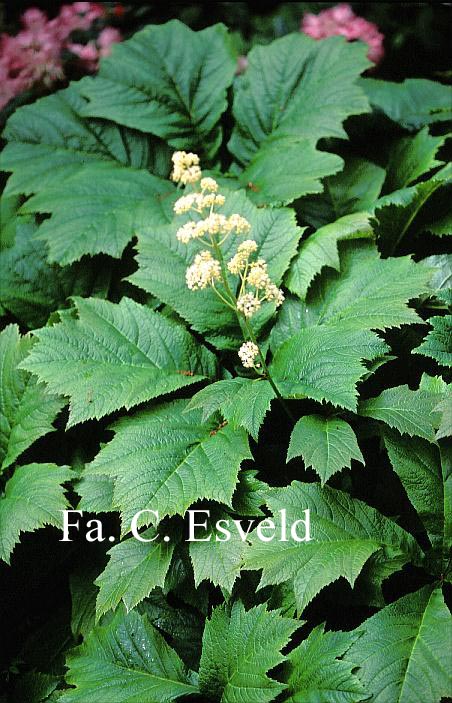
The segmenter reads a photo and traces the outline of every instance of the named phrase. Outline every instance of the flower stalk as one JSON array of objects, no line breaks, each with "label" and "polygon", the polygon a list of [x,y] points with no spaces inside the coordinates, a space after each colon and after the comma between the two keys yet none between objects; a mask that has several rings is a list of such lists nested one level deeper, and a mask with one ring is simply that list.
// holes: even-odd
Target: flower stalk
[{"label": "flower stalk", "polygon": [[[264,354],[258,344],[250,319],[260,308],[264,302],[274,302],[277,308],[284,300],[283,291],[272,282],[264,259],[252,259],[258,248],[256,240],[248,239],[239,244],[235,255],[226,263],[223,256],[222,245],[233,232],[238,236],[250,233],[251,224],[239,214],[233,214],[228,217],[215,211],[215,207],[223,207],[226,198],[218,192],[218,184],[212,177],[203,178],[199,163],[199,157],[195,154],[177,151],[172,158],[174,167],[170,178],[179,185],[196,187],[199,181],[200,189],[182,195],[174,204],[174,211],[179,215],[191,212],[192,218],[178,229],[176,236],[182,243],[187,244],[192,240],[199,240],[208,248],[198,253],[186,272],[186,284],[191,291],[210,287],[224,304],[235,312],[245,341],[237,352],[244,367],[254,369],[259,376],[267,379],[290,419],[294,419],[272,377],[267,366]],[[229,281],[229,275],[237,276],[238,295],[233,292]],[[216,282],[222,283],[223,291],[218,290]]]}]

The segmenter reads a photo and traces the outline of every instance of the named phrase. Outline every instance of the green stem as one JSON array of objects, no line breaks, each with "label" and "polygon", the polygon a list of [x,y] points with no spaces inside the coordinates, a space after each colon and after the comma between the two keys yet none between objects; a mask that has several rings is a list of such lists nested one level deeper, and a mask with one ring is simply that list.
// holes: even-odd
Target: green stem
[{"label": "green stem", "polygon": [[237,309],[236,304],[237,300],[235,296],[232,292],[227,277],[227,272],[221,249],[217,241],[212,236],[212,245],[216,255],[220,264],[223,282],[226,292],[233,304],[242,333],[245,339],[249,337],[258,349],[263,371],[283,408],[291,421],[295,422],[295,419],[284,400],[274,381],[271,376],[264,357],[251,326],[247,320],[243,318]]},{"label": "green stem", "polygon": [[251,340],[257,347],[259,351],[259,355],[261,362],[263,371],[265,376],[269,382],[283,408],[291,421],[295,422],[296,421],[289,408],[272,378],[265,360],[265,358],[257,341],[253,330],[251,326],[246,319],[244,323],[247,333]]}]

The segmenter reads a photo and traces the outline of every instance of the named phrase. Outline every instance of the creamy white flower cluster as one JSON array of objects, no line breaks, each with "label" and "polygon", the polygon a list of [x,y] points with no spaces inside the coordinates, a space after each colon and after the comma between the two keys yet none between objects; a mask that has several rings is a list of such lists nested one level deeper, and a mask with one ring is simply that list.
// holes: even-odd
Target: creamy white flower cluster
[{"label": "creamy white flower cluster", "polygon": [[171,179],[175,182],[185,185],[191,183],[196,183],[201,177],[201,170],[199,164],[199,156],[193,153],[179,151],[174,153],[172,157],[173,165],[173,170],[171,174]]},{"label": "creamy white flower cluster", "polygon": [[[189,184],[194,190],[181,196],[174,205],[174,210],[177,215],[192,213],[192,218],[177,230],[176,237],[182,244],[187,244],[192,240],[200,240],[217,253],[219,259],[215,258],[207,248],[197,254],[193,262],[186,270],[186,284],[190,290],[199,290],[212,286],[223,302],[248,319],[259,310],[264,301],[274,302],[278,308],[284,300],[284,294],[270,279],[266,262],[262,257],[252,262],[251,257],[257,252],[258,246],[255,240],[249,239],[239,244],[236,254],[227,262],[228,272],[240,278],[240,286],[237,298],[231,291],[224,275],[225,296],[215,288],[215,283],[223,279],[224,264],[222,261],[221,246],[234,231],[237,235],[249,234],[251,227],[250,223],[242,216],[236,213],[229,216],[214,211],[214,207],[222,207],[225,203],[225,196],[219,193],[217,180],[209,177],[203,177],[199,164],[199,158],[195,153],[175,152],[172,157],[173,165],[172,180],[184,186]],[[239,352],[239,357],[246,368],[259,368],[254,362],[259,350],[254,342],[250,341],[243,344]]]},{"label": "creamy white flower cluster", "polygon": [[255,360],[259,353],[258,345],[251,341],[247,341],[242,344],[239,350],[238,354],[241,360],[244,367],[247,368],[259,367],[261,364],[255,364]]},{"label": "creamy white flower cluster", "polygon": [[186,271],[186,281],[187,285],[190,290],[205,289],[208,285],[212,285],[221,278],[221,269],[219,261],[214,259],[209,251],[205,250],[196,255],[194,262]]},{"label": "creamy white flower cluster", "polygon": [[[256,242],[252,240],[248,240],[239,246],[237,253],[228,263],[229,272],[238,274],[242,280],[242,284],[239,296],[237,302],[237,308],[246,318],[250,317],[260,309],[262,302],[266,301],[275,302],[277,308],[284,302],[284,294],[270,279],[267,268],[267,264],[264,259],[260,258],[253,262],[249,261],[249,255],[257,250]],[[247,285],[254,289],[254,291],[246,290]]]}]

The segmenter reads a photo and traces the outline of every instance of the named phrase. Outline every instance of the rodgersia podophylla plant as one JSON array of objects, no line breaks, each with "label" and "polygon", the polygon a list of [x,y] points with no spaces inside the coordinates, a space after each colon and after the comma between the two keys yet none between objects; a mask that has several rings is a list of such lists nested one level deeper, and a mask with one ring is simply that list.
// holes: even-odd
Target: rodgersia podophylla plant
[{"label": "rodgersia podophylla plant", "polygon": [[[330,700],[340,703],[441,703],[452,698],[445,658],[449,645],[452,584],[452,422],[452,261],[448,251],[450,184],[445,117],[452,117],[449,86],[424,79],[396,83],[359,76],[369,68],[368,46],[337,35],[317,41],[300,31],[251,48],[246,73],[235,77],[236,57],[226,28],[221,24],[195,32],[178,21],[149,26],[115,47],[94,75],[15,111],[4,129],[0,169],[11,174],[0,202],[0,318],[0,578],[9,608],[0,608],[0,627],[11,650],[0,666],[8,679],[0,703],[119,703],[152,702],[271,703]],[[202,173],[203,162],[225,169]],[[345,6],[334,20],[348,22]],[[295,418],[285,417],[285,401]]]},{"label": "rodgersia podophylla plant", "polygon": [[[258,312],[264,302],[273,302],[278,308],[284,301],[283,291],[272,281],[268,273],[266,261],[258,256],[258,243],[251,238],[240,241],[241,237],[252,236],[251,225],[244,217],[237,213],[227,216],[220,212],[226,201],[225,196],[218,192],[218,182],[210,177],[202,177],[199,155],[178,150],[172,155],[173,169],[170,179],[189,190],[175,202],[174,210],[177,215],[189,213],[192,218],[177,230],[176,236],[179,241],[187,245],[193,240],[199,240],[207,248],[196,254],[192,264],[186,269],[186,285],[193,292],[210,286],[222,302],[236,313],[246,341],[240,347],[238,354],[243,366],[267,377],[279,397],[280,395],[271,377],[249,321],[252,316]],[[231,235],[237,239],[236,253],[226,262],[221,247]],[[236,285],[232,287],[228,279],[228,272],[237,278]]]}]

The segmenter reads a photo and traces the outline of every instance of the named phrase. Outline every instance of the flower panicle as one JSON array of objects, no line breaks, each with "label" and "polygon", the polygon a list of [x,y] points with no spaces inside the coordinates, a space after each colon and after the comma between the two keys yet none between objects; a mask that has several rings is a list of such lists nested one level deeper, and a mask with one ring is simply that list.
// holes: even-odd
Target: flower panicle
[{"label": "flower panicle", "polygon": [[[278,308],[284,300],[284,293],[271,279],[266,260],[260,257],[253,259],[258,252],[258,243],[253,239],[247,239],[239,244],[235,253],[225,265],[221,246],[234,231],[238,235],[250,234],[251,226],[248,220],[238,213],[234,213],[228,216],[214,209],[222,206],[227,202],[225,196],[218,192],[219,186],[214,178],[202,176],[199,155],[180,151],[174,153],[172,159],[173,163],[172,180],[180,185],[192,187],[191,192],[186,192],[175,202],[174,210],[177,215],[190,214],[190,219],[178,228],[176,236],[181,243],[187,245],[193,240],[200,240],[216,254],[216,259],[207,248],[196,254],[192,264],[186,269],[186,285],[191,291],[201,290],[211,287],[223,302],[233,309],[243,324],[259,311],[263,302],[273,302]],[[258,369],[260,365],[253,362],[260,349],[252,340],[244,343],[238,353],[244,367]],[[230,285],[226,271],[238,278],[235,290]],[[219,291],[216,287],[217,282],[223,283]]]}]

